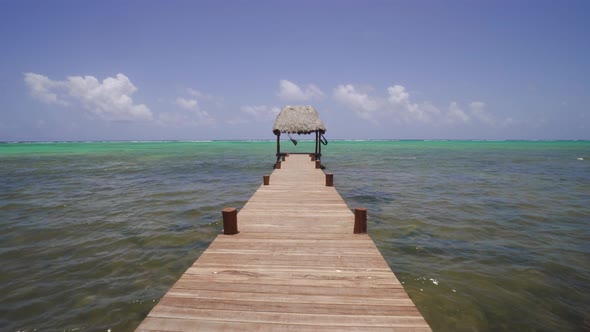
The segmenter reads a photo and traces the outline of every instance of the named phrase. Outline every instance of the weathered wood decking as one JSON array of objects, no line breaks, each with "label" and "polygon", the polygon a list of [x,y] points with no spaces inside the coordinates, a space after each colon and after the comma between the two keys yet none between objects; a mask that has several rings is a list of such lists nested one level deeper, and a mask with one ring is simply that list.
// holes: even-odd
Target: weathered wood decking
[{"label": "weathered wood decking", "polygon": [[354,216],[334,187],[325,187],[324,172],[315,168],[308,155],[292,155],[270,176],[270,185],[260,187],[238,214],[239,235],[219,235],[210,246],[184,274],[153,309],[139,327],[138,331],[336,331],[430,331],[429,327],[410,299],[369,236],[353,234]]}]

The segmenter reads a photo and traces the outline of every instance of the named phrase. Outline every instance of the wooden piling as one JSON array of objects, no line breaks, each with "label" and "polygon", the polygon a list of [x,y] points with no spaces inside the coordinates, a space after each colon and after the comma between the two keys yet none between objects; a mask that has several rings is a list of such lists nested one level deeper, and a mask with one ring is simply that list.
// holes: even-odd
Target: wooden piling
[{"label": "wooden piling", "polygon": [[355,208],[355,211],[354,216],[355,214],[354,223],[354,234],[363,234],[367,233],[367,209],[365,208]]},{"label": "wooden piling", "polygon": [[281,169],[281,161],[277,161],[275,164],[275,169]]},{"label": "wooden piling", "polygon": [[315,167],[316,169],[320,169],[321,167],[321,161],[319,160],[315,160]]},{"label": "wooden piling", "polygon": [[325,185],[329,187],[332,187],[333,185],[333,174],[331,173],[326,173],[325,176]]},{"label": "wooden piling", "polygon": [[222,209],[223,223],[224,228],[223,231],[225,235],[231,235],[236,234],[238,233],[237,216],[237,211],[235,208],[231,207],[226,207]]},{"label": "wooden piling", "polygon": [[263,185],[269,185],[270,176],[268,175],[264,175],[263,178]]}]

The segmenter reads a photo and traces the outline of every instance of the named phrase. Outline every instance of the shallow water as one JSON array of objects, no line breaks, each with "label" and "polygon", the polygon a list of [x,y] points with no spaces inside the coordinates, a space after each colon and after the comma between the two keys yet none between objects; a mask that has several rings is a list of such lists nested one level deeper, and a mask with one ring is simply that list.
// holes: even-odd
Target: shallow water
[{"label": "shallow water", "polygon": [[[369,211],[369,232],[415,303],[435,331],[496,331],[500,330],[575,331],[590,329],[590,199],[590,142],[533,142],[399,141],[359,142],[335,141],[324,147],[324,163],[335,176],[335,185],[350,207],[365,206]],[[209,244],[221,229],[219,211],[225,206],[241,207],[259,186],[262,175],[271,172],[275,148],[274,142],[99,142],[95,143],[0,144],[0,276],[0,330],[128,331],[134,329],[172,284]],[[311,148],[309,143],[301,142],[295,148],[287,140],[283,146],[299,151]]]}]

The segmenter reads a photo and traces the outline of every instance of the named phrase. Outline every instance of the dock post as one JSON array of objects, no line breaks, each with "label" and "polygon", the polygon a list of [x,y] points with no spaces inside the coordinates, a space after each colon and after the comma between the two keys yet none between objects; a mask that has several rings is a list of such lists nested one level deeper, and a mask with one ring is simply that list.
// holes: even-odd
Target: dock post
[{"label": "dock post", "polygon": [[325,176],[325,185],[329,187],[333,187],[333,174],[331,173],[326,173]]},{"label": "dock post", "polygon": [[270,176],[268,175],[264,175],[263,178],[263,184],[265,185],[269,185]]},{"label": "dock post", "polygon": [[286,160],[286,156],[283,154],[281,158],[281,161],[285,161]]},{"label": "dock post", "polygon": [[237,210],[234,208],[230,207],[226,207],[222,209],[223,223],[224,228],[223,230],[225,235],[231,235],[236,234],[238,233],[237,216]]},{"label": "dock post", "polygon": [[314,161],[316,161],[316,159],[315,155],[312,155],[310,156],[311,158],[312,163]]},{"label": "dock post", "polygon": [[275,169],[281,169],[281,161],[277,161],[275,165]]},{"label": "dock post", "polygon": [[367,209],[365,208],[355,208],[354,233],[355,234],[363,234],[367,233],[367,223],[366,225],[367,217]]},{"label": "dock post", "polygon": [[320,169],[321,167],[321,161],[319,160],[315,160],[315,167],[316,169]]}]

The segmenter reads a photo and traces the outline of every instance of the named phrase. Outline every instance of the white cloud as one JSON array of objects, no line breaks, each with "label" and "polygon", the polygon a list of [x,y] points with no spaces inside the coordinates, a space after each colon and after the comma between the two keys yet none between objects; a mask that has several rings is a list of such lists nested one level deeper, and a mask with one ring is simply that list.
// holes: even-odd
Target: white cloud
[{"label": "white cloud", "polygon": [[191,88],[187,88],[185,92],[191,96],[192,96],[201,100],[215,100],[220,99],[210,94]]},{"label": "white cloud", "polygon": [[33,97],[48,104],[56,104],[73,107],[78,106],[93,115],[105,120],[152,120],[152,114],[149,108],[143,104],[134,104],[131,96],[137,89],[126,76],[120,73],[114,77],[108,77],[101,82],[93,76],[71,76],[63,81],[54,81],[45,76],[34,73],[25,73],[25,82],[28,86]]},{"label": "white cloud", "polygon": [[177,97],[172,103],[183,111],[177,112],[164,112],[159,114],[157,121],[160,125],[169,126],[171,125],[176,126],[189,126],[210,125],[215,123],[215,119],[206,111],[202,109],[200,104],[199,99],[213,99],[210,95],[198,91],[188,87],[185,92],[193,98]]},{"label": "white cloud", "polygon": [[453,102],[449,105],[448,110],[444,111],[427,101],[418,103],[413,101],[409,92],[401,85],[395,85],[387,87],[387,97],[372,96],[367,92],[361,92],[351,84],[337,86],[334,90],[334,99],[356,113],[359,117],[376,122],[381,119],[388,118],[395,122],[409,124],[424,123],[433,125],[446,124],[450,125],[455,124],[480,123],[492,126],[501,125],[510,125],[513,121],[509,118],[499,121],[491,114],[485,110],[485,103],[478,101],[471,102],[466,109],[461,108],[457,102]]},{"label": "white cloud", "polygon": [[240,111],[248,115],[252,118],[257,121],[263,121],[274,120],[279,113],[280,113],[280,109],[274,105],[273,107],[265,105],[259,105],[255,106],[241,106]]},{"label": "white cloud", "polygon": [[408,103],[409,101],[409,93],[404,89],[406,88],[400,85],[395,85],[387,88],[387,90],[390,96],[388,100],[392,103]]},{"label": "white cloud", "polygon": [[451,102],[448,109],[446,120],[450,123],[466,123],[470,121],[470,119],[469,115],[464,112],[458,105],[457,102]]},{"label": "white cloud", "polygon": [[371,119],[374,113],[379,110],[381,103],[376,98],[370,97],[367,93],[358,91],[356,89],[352,84],[348,84],[346,85],[339,85],[334,91],[334,98],[339,102],[350,108],[357,113],[357,115],[364,119]]},{"label": "white cloud", "polygon": [[48,77],[39,74],[33,73],[25,73],[24,76],[25,83],[27,84],[33,97],[39,100],[49,104],[55,104],[68,105],[65,101],[58,98],[57,94],[50,91],[52,89],[58,89],[62,83],[50,80]]},{"label": "white cloud", "polygon": [[193,112],[194,115],[196,115],[196,118],[193,117],[197,122],[200,125],[209,125],[214,123],[215,119],[207,112],[203,110],[198,110],[197,112]]},{"label": "white cloud", "polygon": [[485,103],[478,101],[474,102],[471,102],[465,110],[461,108],[457,102],[452,102],[449,106],[448,111],[445,115],[445,119],[447,123],[455,124],[458,123],[480,123],[492,126],[504,126],[512,124],[512,118],[507,118],[503,120],[498,120],[485,110]]},{"label": "white cloud", "polygon": [[303,88],[303,89],[296,84],[290,81],[286,80],[280,80],[279,85],[279,90],[278,94],[279,98],[285,101],[292,101],[297,102],[306,101],[314,99],[318,99],[322,97],[324,93],[316,86],[312,84],[310,84]]},{"label": "white cloud", "polygon": [[420,105],[411,101],[409,92],[407,92],[404,86],[399,85],[395,85],[387,88],[388,94],[389,94],[387,107],[386,111],[395,116],[406,122],[423,122],[428,123],[433,121],[435,116],[437,116],[440,112],[438,109],[429,103],[424,103]]},{"label": "white cloud", "polygon": [[187,99],[180,97],[178,97],[175,102],[177,106],[184,109],[191,110],[199,110],[199,105],[197,100],[195,99]]},{"label": "white cloud", "polygon": [[163,112],[159,113],[156,121],[159,125],[166,126],[193,126],[210,125],[215,123],[215,119],[206,111],[199,108],[197,100],[177,98],[175,104],[183,110],[181,111]]},{"label": "white cloud", "polygon": [[200,101],[206,102],[210,102],[214,106],[217,108],[223,108],[224,102],[224,101],[223,97],[218,96],[207,93],[191,88],[187,88],[186,93],[191,96]]},{"label": "white cloud", "polygon": [[200,91],[196,90],[192,88],[187,88],[186,91],[189,95],[199,98],[202,98],[206,95]]},{"label": "white cloud", "polygon": [[490,114],[485,111],[485,103],[477,101],[469,104],[470,115],[481,122],[484,123],[491,125],[495,125],[496,121]]}]

